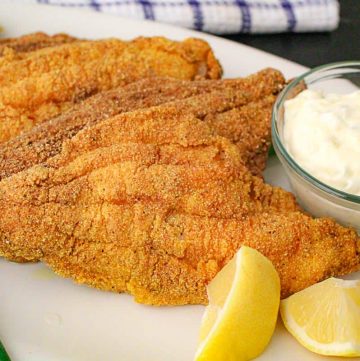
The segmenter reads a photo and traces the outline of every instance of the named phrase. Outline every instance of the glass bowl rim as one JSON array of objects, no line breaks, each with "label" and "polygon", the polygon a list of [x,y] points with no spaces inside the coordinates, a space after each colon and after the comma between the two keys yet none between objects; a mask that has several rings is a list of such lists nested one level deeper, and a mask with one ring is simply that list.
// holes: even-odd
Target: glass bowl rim
[{"label": "glass bowl rim", "polygon": [[345,192],[332,187],[322,182],[303,169],[288,152],[282,142],[277,127],[277,115],[279,110],[284,103],[289,92],[308,77],[314,74],[319,73],[325,70],[330,70],[345,67],[359,67],[359,75],[360,73],[360,61],[354,61],[346,61],[327,64],[316,67],[306,72],[292,80],[281,92],[278,96],[273,107],[271,124],[272,138],[274,145],[275,151],[279,152],[286,162],[295,173],[317,188],[339,199],[348,201],[356,204],[360,204],[360,196]]}]

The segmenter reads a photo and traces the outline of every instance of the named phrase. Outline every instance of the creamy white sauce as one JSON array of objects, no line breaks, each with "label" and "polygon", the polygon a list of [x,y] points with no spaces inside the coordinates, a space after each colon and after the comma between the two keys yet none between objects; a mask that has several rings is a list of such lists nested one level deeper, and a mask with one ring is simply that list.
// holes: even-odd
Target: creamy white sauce
[{"label": "creamy white sauce", "polygon": [[285,113],[283,134],[285,147],[298,164],[310,174],[324,183],[344,192],[360,196],[360,91],[344,95],[336,94],[325,94],[312,90],[305,90],[294,98],[285,102]]}]

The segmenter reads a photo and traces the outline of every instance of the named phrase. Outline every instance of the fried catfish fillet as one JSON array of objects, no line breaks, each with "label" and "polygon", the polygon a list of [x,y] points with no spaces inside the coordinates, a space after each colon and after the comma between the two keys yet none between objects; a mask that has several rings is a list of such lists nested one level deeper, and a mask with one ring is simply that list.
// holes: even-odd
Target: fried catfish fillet
[{"label": "fried catfish fillet", "polygon": [[[46,34],[42,32],[35,32],[37,33],[26,34],[26,35],[14,38],[8,38],[0,39],[0,57],[6,55],[10,55],[12,50],[15,54],[26,53],[45,48],[60,45],[77,41],[77,39],[73,37],[63,33],[57,34],[51,36]],[[5,53],[10,51],[11,52],[7,54]]]},{"label": "fried catfish fillet", "polygon": [[75,104],[92,95],[148,77],[171,77],[184,80],[203,79],[217,79],[221,77],[221,68],[209,46],[206,42],[198,39],[188,39],[180,43],[159,37],[140,38],[130,41],[122,41],[115,39],[92,41],[78,41],[57,46],[50,47],[27,53],[23,58],[14,60],[0,67],[0,144],[30,129],[35,125],[56,116],[69,109]]},{"label": "fried catfish fillet", "polygon": [[227,80],[183,81],[167,78],[146,79],[93,96],[77,105],[67,112],[51,120],[38,125],[29,131],[3,144],[0,148],[0,179],[4,178],[37,164],[41,163],[60,152],[64,141],[71,138],[84,128],[88,127],[121,113],[171,102],[175,105],[182,107],[186,98],[188,104],[196,105],[197,97],[209,93],[216,105],[219,92],[230,91],[237,92],[244,95],[241,102],[235,103],[232,96],[227,99],[222,96],[225,106],[206,109],[203,119],[211,124],[219,134],[225,136],[239,146],[245,162],[253,174],[261,175],[264,168],[270,142],[270,123],[271,111],[276,95],[282,88],[285,82],[281,73],[273,69],[266,69],[245,78]]},{"label": "fried catfish fillet", "polygon": [[360,242],[355,231],[342,227],[327,219],[315,220],[300,212],[293,195],[279,188],[265,184],[261,178],[252,175],[245,165],[238,147],[217,133],[210,123],[203,121],[204,108],[225,106],[220,97],[216,106],[213,98],[202,96],[198,101],[198,107],[188,104],[181,108],[167,104],[117,115],[82,131],[65,143],[60,153],[43,164],[34,166],[0,181],[0,254],[11,259],[41,260],[59,274],[100,289],[131,293],[138,302],[156,305],[170,305],[207,303],[205,286],[244,243],[253,247],[271,259],[280,274],[283,298],[329,276],[348,273],[359,268]]}]

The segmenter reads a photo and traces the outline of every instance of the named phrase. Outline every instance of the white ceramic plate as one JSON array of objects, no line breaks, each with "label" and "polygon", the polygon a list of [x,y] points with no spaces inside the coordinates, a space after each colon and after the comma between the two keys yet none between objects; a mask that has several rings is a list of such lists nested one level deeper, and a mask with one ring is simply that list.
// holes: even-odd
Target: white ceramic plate
[{"label": "white ceramic plate", "polygon": [[[198,330],[204,307],[194,306],[156,308],[135,304],[130,296],[103,292],[75,284],[70,280],[59,278],[41,264],[30,264],[20,265],[7,262],[0,259],[0,338],[6,346],[13,361],[192,361],[196,346]],[[5,29],[4,36],[15,36],[30,32],[42,30],[49,33],[66,32],[77,36],[93,38],[110,37],[131,38],[141,35],[146,36],[161,35],[176,39],[194,36],[203,38],[211,44],[224,68],[226,77],[242,76],[269,66],[281,69],[288,78],[301,74],[306,69],[299,65],[249,47],[215,37],[182,29],[150,22],[137,22],[91,12],[45,6],[29,6],[6,3],[2,1],[0,5],[0,23]],[[326,359],[305,350],[290,336],[279,322],[275,335],[269,347],[259,360],[276,361],[313,361]],[[287,182],[280,166],[276,159],[270,159],[266,176],[268,181],[287,187]]]}]

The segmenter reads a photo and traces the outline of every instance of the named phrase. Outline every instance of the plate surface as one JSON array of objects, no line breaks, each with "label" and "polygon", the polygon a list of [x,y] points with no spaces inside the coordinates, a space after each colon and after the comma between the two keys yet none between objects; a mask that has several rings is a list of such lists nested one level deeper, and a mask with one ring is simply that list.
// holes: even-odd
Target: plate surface
[{"label": "plate surface", "polygon": [[[198,330],[204,307],[193,306],[156,308],[135,304],[130,296],[103,292],[74,284],[71,280],[59,278],[42,264],[12,264],[0,258],[0,338],[6,346],[13,361],[192,361],[196,346]],[[151,22],[138,22],[91,12],[45,6],[12,4],[1,1],[0,7],[0,23],[6,30],[3,36],[15,36],[34,31],[44,31],[49,33],[64,32],[81,37],[97,38],[108,37],[132,38],[136,36],[146,36],[161,35],[174,39],[180,39],[193,36],[203,38],[210,43],[224,68],[226,77],[243,76],[269,66],[280,69],[287,77],[293,77],[305,71],[304,67],[277,57],[246,46],[212,36]],[[306,361],[327,360],[304,349],[291,337],[279,322],[274,336],[269,347],[258,360],[267,361]],[[288,183],[277,159],[270,159],[265,176],[269,182],[288,188]],[[330,358],[333,361],[345,359]],[[359,273],[350,277],[360,277]]]}]

